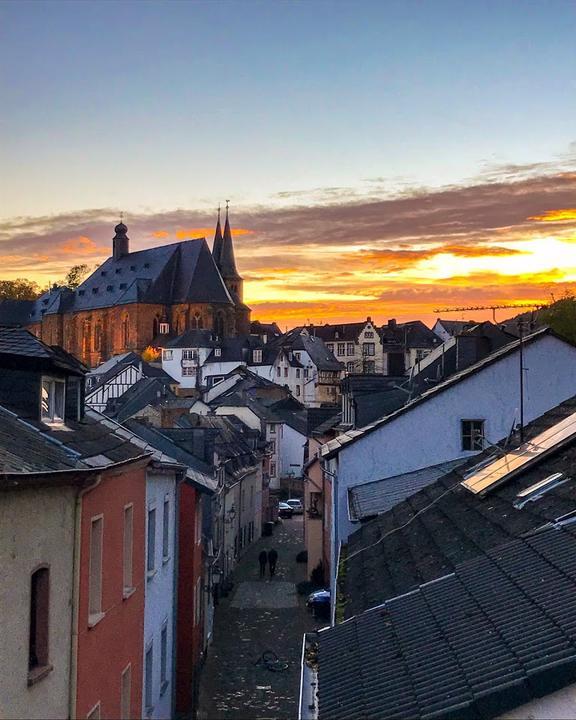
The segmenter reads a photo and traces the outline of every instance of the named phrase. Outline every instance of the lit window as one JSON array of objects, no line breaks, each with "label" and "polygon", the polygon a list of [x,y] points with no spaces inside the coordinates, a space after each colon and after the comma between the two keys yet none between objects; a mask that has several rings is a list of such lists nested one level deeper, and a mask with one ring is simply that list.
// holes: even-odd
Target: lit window
[{"label": "lit window", "polygon": [[215,348],[214,349],[214,356],[217,357],[221,357],[221,348],[217,347]]},{"label": "lit window", "polygon": [[89,624],[93,624],[97,622],[102,612],[102,563],[103,541],[103,517],[92,518],[91,524],[90,541],[89,587]]},{"label": "lit window", "polygon": [[159,325],[159,333],[162,334],[169,334],[169,329],[170,327],[168,323],[161,322]]},{"label": "lit window", "polygon": [[271,423],[269,426],[269,430],[271,434],[275,434],[276,432],[276,425],[275,423]]},{"label": "lit window", "polygon": [[133,588],[133,506],[129,505],[124,508],[123,550],[123,588],[125,597],[130,593]]},{"label": "lit window", "polygon": [[349,356],[353,356],[355,353],[355,347],[354,343],[350,342],[348,342],[346,348],[347,346],[347,355]]},{"label": "lit window", "polygon": [[49,609],[49,569],[44,567],[35,571],[31,577],[30,615],[29,622],[29,657],[28,666],[29,672],[28,681],[31,685],[35,675],[42,669],[48,667]]},{"label": "lit window", "polygon": [[148,511],[147,534],[147,570],[149,578],[154,573],[155,569],[155,546],[156,524],[156,509],[151,507]]},{"label": "lit window", "polygon": [[345,343],[338,343],[337,346],[337,355],[341,356],[345,354]]},{"label": "lit window", "polygon": [[262,351],[261,349],[257,349],[253,351],[253,362],[256,363],[261,363],[262,361]]},{"label": "lit window", "polygon": [[64,421],[65,395],[65,381],[52,378],[42,378],[42,385],[41,411],[43,422],[60,423]]},{"label": "lit window", "polygon": [[169,498],[165,498],[163,508],[163,543],[162,552],[163,560],[167,560],[169,557],[169,535],[170,513],[170,503]]},{"label": "lit window", "polygon": [[162,351],[162,357],[163,361],[171,361],[173,358],[173,351],[171,350],[166,350],[166,349]]},{"label": "lit window", "polygon": [[461,420],[461,433],[462,451],[479,451],[483,449],[484,445],[484,420]]}]

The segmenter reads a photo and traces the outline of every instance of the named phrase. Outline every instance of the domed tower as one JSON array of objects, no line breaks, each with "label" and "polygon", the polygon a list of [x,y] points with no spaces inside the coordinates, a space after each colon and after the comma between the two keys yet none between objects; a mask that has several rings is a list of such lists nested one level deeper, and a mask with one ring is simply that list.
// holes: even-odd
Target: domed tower
[{"label": "domed tower", "polygon": [[117,260],[124,256],[129,254],[129,239],[127,235],[127,226],[121,221],[119,224],[115,226],[115,235],[113,239],[113,258]]}]

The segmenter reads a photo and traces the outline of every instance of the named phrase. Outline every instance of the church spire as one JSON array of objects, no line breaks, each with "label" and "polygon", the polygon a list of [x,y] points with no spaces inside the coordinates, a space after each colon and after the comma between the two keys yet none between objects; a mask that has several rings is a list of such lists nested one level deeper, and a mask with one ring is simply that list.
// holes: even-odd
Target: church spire
[{"label": "church spire", "polygon": [[213,245],[212,254],[215,262],[218,267],[220,264],[220,259],[222,248],[222,244],[223,240],[221,227],[220,214],[220,204],[218,207],[218,216]]},{"label": "church spire", "polygon": [[239,274],[236,267],[234,253],[232,237],[229,219],[229,202],[227,199],[226,204],[226,214],[224,232],[222,240],[221,249],[219,258],[215,258],[222,276],[225,279],[240,278]]}]

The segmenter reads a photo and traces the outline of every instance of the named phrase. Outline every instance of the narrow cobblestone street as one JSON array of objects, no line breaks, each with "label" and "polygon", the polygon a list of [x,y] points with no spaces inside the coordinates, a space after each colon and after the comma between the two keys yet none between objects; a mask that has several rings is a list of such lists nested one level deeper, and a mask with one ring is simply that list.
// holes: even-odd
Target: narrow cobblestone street
[{"label": "narrow cobblestone street", "polygon": [[[222,599],[216,611],[214,641],[210,648],[201,679],[198,718],[202,720],[248,720],[252,718],[293,719],[297,718],[300,674],[300,661],[303,633],[314,629],[318,626],[305,606],[305,597],[297,596],[296,583],[306,579],[306,564],[296,562],[296,555],[303,547],[303,524],[301,515],[276,525],[273,537],[261,538],[248,552],[235,571],[233,592],[227,597]],[[261,549],[277,548],[279,558],[275,578],[259,579],[258,555]],[[262,661],[262,653],[272,651],[279,657],[281,670],[275,671],[268,669]]]}]

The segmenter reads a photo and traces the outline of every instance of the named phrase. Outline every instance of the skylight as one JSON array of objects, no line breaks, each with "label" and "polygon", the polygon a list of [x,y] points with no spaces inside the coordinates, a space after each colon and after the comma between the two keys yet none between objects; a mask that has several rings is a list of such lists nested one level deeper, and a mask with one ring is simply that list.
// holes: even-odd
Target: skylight
[{"label": "skylight", "polygon": [[557,472],[545,478],[518,493],[514,502],[514,506],[517,510],[521,510],[528,502],[534,502],[540,498],[553,488],[562,485],[571,478],[564,478],[564,473]]},{"label": "skylight", "polygon": [[548,452],[557,448],[576,435],[576,412],[559,423],[553,426],[513,451],[483,467],[476,468],[461,484],[474,494],[483,494],[495,486],[508,479],[534,462],[538,460]]}]

